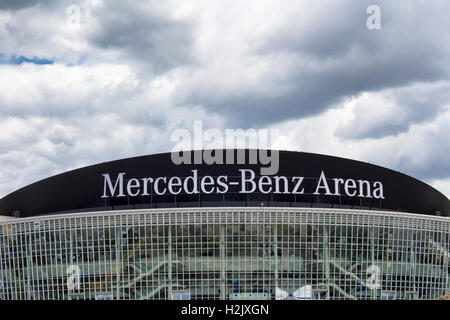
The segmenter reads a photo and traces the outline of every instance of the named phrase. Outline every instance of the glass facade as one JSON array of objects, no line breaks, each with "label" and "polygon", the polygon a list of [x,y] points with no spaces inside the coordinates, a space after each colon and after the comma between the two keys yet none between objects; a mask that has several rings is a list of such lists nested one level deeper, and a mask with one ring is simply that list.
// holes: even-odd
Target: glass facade
[{"label": "glass facade", "polygon": [[449,264],[450,219],[444,217],[373,211],[309,208],[207,208],[153,209],[56,215],[0,221],[0,299],[432,299],[450,292]]}]

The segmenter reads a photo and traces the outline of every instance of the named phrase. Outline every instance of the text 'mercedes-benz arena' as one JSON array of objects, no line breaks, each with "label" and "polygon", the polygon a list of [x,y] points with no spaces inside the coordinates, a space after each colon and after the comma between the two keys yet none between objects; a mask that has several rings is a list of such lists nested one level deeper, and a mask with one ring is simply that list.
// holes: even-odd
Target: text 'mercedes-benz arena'
[{"label": "text 'mercedes-benz arena'", "polygon": [[[14,192],[0,200],[0,215],[5,217],[0,223],[0,299],[431,299],[450,292],[449,242],[450,220],[449,199],[427,184],[402,173],[364,162],[310,153],[278,151],[278,171],[274,174],[264,174],[260,163],[248,161],[219,164],[194,163],[174,164],[170,153],[151,155],[107,162],[63,173],[35,183]],[[238,160],[240,152],[249,160],[251,150],[213,150],[212,154],[231,154]]]}]

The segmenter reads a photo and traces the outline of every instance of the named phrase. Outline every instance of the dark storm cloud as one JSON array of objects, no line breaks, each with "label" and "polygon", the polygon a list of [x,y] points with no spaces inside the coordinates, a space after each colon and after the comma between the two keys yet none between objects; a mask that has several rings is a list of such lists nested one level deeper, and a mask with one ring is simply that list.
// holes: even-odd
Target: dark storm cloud
[{"label": "dark storm cloud", "polygon": [[160,12],[147,3],[136,1],[110,1],[103,7],[93,11],[93,17],[98,21],[98,26],[89,36],[90,43],[98,48],[119,50],[124,61],[132,60],[141,65],[150,66],[152,71],[159,73],[166,71],[172,68],[191,63],[194,59],[192,53],[193,32],[192,25],[185,21],[177,21],[169,16],[170,12]]},{"label": "dark storm cloud", "polygon": [[[449,44],[442,44],[443,38],[433,33],[434,29],[448,28],[448,13],[449,5],[433,6],[423,9],[424,3],[410,3],[397,6],[384,1],[380,1],[382,12],[382,30],[369,30],[366,26],[366,8],[370,3],[366,1],[359,2],[340,2],[328,7],[325,3],[306,23],[297,24],[295,20],[287,20],[285,25],[260,39],[252,39],[250,43],[256,56],[263,57],[273,57],[272,67],[274,71],[284,63],[283,54],[294,58],[291,68],[283,76],[272,82],[261,79],[260,84],[267,87],[267,96],[262,89],[257,94],[250,90],[227,94],[219,99],[201,89],[201,84],[197,87],[192,88],[186,99],[189,103],[202,105],[227,117],[231,125],[240,127],[262,126],[286,120],[300,118],[318,114],[334,106],[343,99],[355,96],[365,91],[374,91],[403,86],[416,82],[431,82],[448,78],[448,62]],[[283,89],[281,95],[273,95],[269,89],[273,84]],[[433,26],[420,19],[422,14],[433,16]],[[436,108],[423,108],[423,115],[429,118]],[[406,109],[412,108],[419,112],[420,108],[405,104]],[[274,76],[268,73],[265,78],[270,79]],[[246,70],[237,70],[234,72],[246,72]]]},{"label": "dark storm cloud", "polygon": [[[416,151],[416,153],[404,155],[399,159],[396,167],[400,170],[420,179],[428,180],[435,179],[443,179],[450,178],[450,156],[449,152],[450,148],[450,140],[448,139],[450,132],[448,118],[447,116],[447,122],[440,121],[440,126],[436,125],[434,129],[430,130],[422,137],[414,140],[410,139],[410,143],[415,146],[412,149]],[[425,159],[421,165],[416,164],[416,158],[423,158]]]},{"label": "dark storm cloud", "polygon": [[[410,55],[407,59],[393,55],[390,59],[357,60],[337,61],[330,69],[316,70],[299,69],[293,71],[283,79],[281,85],[290,88],[288,92],[277,96],[266,96],[259,94],[229,95],[218,101],[209,99],[208,92],[194,90],[189,98],[190,103],[203,105],[215,112],[222,114],[228,118],[230,124],[237,127],[262,126],[281,121],[316,115],[332,107],[345,98],[357,95],[364,91],[374,91],[403,85],[418,81],[433,81],[442,78],[445,74],[437,63],[430,61],[423,64],[423,54],[419,52]],[[411,65],[417,65],[422,67],[411,68]],[[432,109],[424,109],[426,113]]]},{"label": "dark storm cloud", "polygon": [[[407,166],[403,166],[405,165],[400,166],[400,170],[406,170],[410,175],[415,177],[421,180],[425,180],[444,179],[450,178],[450,174],[445,174],[446,172],[450,172],[450,166],[449,161],[436,160],[430,162],[426,167],[420,168],[416,168],[418,167],[413,165]],[[409,160],[405,159],[403,160],[406,162]]]},{"label": "dark storm cloud", "polygon": [[0,10],[17,10],[22,9],[27,7],[31,7],[35,5],[39,2],[41,1],[37,0],[3,0],[1,1],[0,2]]},{"label": "dark storm cloud", "polygon": [[49,6],[54,4],[63,5],[63,4],[68,5],[73,4],[73,0],[44,0],[46,1],[40,0],[1,0],[0,3],[0,10],[15,11],[19,10],[33,7],[38,6]]}]

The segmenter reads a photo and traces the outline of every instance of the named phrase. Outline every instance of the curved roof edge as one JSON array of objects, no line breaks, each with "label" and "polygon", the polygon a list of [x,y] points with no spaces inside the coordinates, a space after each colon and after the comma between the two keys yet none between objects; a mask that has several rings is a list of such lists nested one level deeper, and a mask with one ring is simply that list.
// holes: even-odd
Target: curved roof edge
[{"label": "curved roof edge", "polygon": [[[127,172],[139,178],[156,176],[161,173],[169,175],[187,176],[191,169],[198,168],[200,173],[219,174],[224,170],[229,173],[233,170],[246,167],[259,168],[252,165],[230,165],[226,164],[202,165],[185,165],[184,169],[169,162],[171,152],[162,153],[132,157],[104,162],[75,169],[40,180],[17,190],[0,199],[0,214],[11,215],[13,210],[20,211],[26,216],[83,210],[98,209],[101,205],[106,210],[121,209],[120,204],[114,202],[101,204],[99,191],[103,186],[101,179],[101,174],[109,172],[113,175],[121,171]],[[430,185],[404,173],[367,162],[328,155],[304,152],[258,149],[217,149],[216,151],[260,151],[279,152],[280,158],[280,172],[288,177],[300,175],[307,177],[319,177],[321,169],[327,171],[327,179],[347,176],[351,179],[367,179],[371,181],[378,180],[383,182],[391,197],[378,203],[368,202],[359,206],[385,210],[408,211],[426,214],[435,214],[440,211],[441,215],[449,216],[449,201],[447,197]],[[316,203],[311,195],[303,203]],[[63,192],[68,186],[72,188],[72,192]],[[195,152],[212,151],[208,150],[191,150]],[[354,206],[354,201],[348,204]],[[324,196],[317,203],[324,200]]]}]

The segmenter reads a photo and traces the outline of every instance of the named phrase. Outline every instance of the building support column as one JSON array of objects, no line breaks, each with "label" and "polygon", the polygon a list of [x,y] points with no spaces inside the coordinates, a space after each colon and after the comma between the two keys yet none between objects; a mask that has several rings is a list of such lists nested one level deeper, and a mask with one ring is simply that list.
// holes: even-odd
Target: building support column
[{"label": "building support column", "polygon": [[[374,245],[373,230],[371,227],[369,230],[369,237],[370,253],[370,257],[371,265],[375,266],[378,268],[380,267],[375,265],[375,250]],[[371,290],[371,299],[375,299],[376,297],[377,292],[378,288],[376,287],[372,289]],[[380,279],[376,279],[377,283],[381,280]],[[377,272],[376,276],[379,277],[379,275]],[[366,289],[367,291],[367,286]]]},{"label": "building support column", "polygon": [[120,299],[121,294],[120,293],[120,281],[121,261],[122,257],[121,253],[122,249],[122,232],[121,228],[116,228],[116,242],[115,240],[116,259],[115,263],[116,269],[116,299]]},{"label": "building support column", "polygon": [[447,273],[446,279],[447,283],[447,287],[446,294],[450,294],[450,279],[448,271]]},{"label": "building support column", "polygon": [[26,249],[27,270],[27,299],[31,301],[31,294],[32,290],[31,285],[31,278],[33,270],[32,251],[32,239],[31,234],[27,234],[29,235],[25,238],[28,239],[28,245]]},{"label": "building support column", "polygon": [[278,235],[277,224],[274,224],[273,227],[273,240],[274,246],[273,244],[274,252],[274,264],[275,262],[274,269],[274,278],[275,288],[279,288],[279,274],[278,270],[279,266],[278,253],[278,245],[277,241]]},{"label": "building support column", "polygon": [[220,229],[220,259],[220,268],[221,272],[220,285],[220,299],[225,301],[226,297],[226,282],[225,261],[226,256],[225,251],[225,237],[226,229],[224,224],[221,224]]},{"label": "building support column", "polygon": [[[448,270],[447,272],[447,277],[446,275],[447,284],[447,288],[446,293],[449,294],[450,294],[450,278]],[[447,264],[447,270],[449,269],[450,265],[450,256],[447,256],[446,260]],[[450,233],[450,223],[449,221],[447,228],[448,233]],[[447,248],[449,251],[450,253],[450,249],[448,246]]]},{"label": "building support column", "polygon": [[323,240],[323,258],[322,262],[325,268],[325,276],[327,292],[327,299],[331,298],[330,297],[330,267],[329,252],[329,248],[328,231],[325,225],[324,227]]},{"label": "building support column", "polygon": [[70,253],[69,260],[71,266],[73,263],[73,230],[70,230],[69,237],[70,249]]},{"label": "building support column", "polygon": [[[2,264],[0,264],[0,280],[1,284],[0,291],[0,299],[5,300],[6,300],[6,290],[7,280],[9,279],[3,277],[5,273],[2,267]],[[0,236],[0,259],[1,259],[3,255],[2,253],[2,249],[4,242],[4,236],[3,234],[1,238]],[[6,270],[6,265],[5,268]]]},{"label": "building support column", "polygon": [[172,299],[172,284],[173,286],[172,279],[172,269],[173,265],[172,256],[172,227],[170,224],[168,227],[168,295],[167,299],[170,300]]},{"label": "building support column", "polygon": [[410,261],[412,268],[413,286],[412,292],[414,292],[414,299],[417,299],[418,293],[417,287],[416,284],[416,241],[415,236],[412,240],[413,244],[412,243],[411,257]]}]

